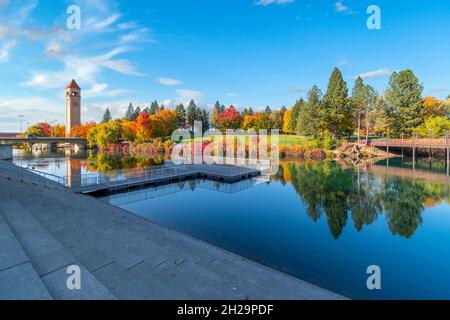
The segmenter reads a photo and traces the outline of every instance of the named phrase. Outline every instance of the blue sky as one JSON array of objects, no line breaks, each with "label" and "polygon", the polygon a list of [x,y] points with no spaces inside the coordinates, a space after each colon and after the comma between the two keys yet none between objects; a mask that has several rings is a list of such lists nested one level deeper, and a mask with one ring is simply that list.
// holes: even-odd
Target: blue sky
[{"label": "blue sky", "polygon": [[[25,121],[31,123],[44,120],[64,123],[64,87],[73,76],[82,88],[83,105],[82,121],[99,120],[105,108],[109,106],[114,116],[121,116],[131,100],[135,105],[146,106],[154,99],[168,106],[194,98],[201,106],[210,108],[217,99],[223,104],[260,109],[268,105],[275,109],[285,105],[289,107],[298,99],[305,96],[308,88],[317,83],[324,92],[331,71],[336,65],[341,69],[350,88],[356,75],[363,75],[366,81],[382,93],[385,89],[392,70],[412,69],[425,86],[425,94],[446,98],[450,91],[450,1],[350,0],[335,1],[329,0],[167,0],[126,1],[86,0],[58,1],[50,0],[0,0],[0,131],[19,131],[19,114],[25,115]],[[381,8],[382,30],[370,30],[366,27],[367,7],[375,3]],[[70,30],[66,28],[67,6],[77,4],[81,10],[81,30]]]}]

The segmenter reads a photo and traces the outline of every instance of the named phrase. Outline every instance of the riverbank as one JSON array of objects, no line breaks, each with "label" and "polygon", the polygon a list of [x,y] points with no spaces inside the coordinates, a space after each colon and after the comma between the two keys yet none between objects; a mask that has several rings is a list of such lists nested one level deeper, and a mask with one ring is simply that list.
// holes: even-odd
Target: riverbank
[{"label": "riverbank", "polygon": [[[254,262],[178,232],[168,229],[91,197],[75,194],[65,190],[52,183],[42,185],[37,178],[27,172],[18,176],[18,169],[11,164],[0,161],[0,223],[2,243],[0,250],[0,299],[302,299],[344,299],[344,297]],[[67,277],[66,268],[71,265],[78,265],[81,269],[82,290],[69,290],[66,286]]]}]

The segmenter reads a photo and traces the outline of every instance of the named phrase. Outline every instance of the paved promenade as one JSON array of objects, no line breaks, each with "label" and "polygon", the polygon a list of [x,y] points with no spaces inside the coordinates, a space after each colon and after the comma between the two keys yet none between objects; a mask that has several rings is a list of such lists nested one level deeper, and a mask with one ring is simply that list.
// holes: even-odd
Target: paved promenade
[{"label": "paved promenade", "polygon": [[[238,256],[206,243],[148,221],[91,197],[72,193],[54,184],[42,185],[34,176],[27,174],[17,177],[17,171],[8,164],[0,163],[0,299],[342,299],[343,297]],[[81,269],[81,290],[69,290],[66,285],[67,277],[66,270],[69,265],[78,265]]]}]

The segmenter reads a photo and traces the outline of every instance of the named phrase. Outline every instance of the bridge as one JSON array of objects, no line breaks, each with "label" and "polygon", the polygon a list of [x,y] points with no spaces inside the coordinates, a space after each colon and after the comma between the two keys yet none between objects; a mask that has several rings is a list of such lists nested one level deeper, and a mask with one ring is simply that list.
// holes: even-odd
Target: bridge
[{"label": "bridge", "polygon": [[37,147],[43,149],[53,149],[61,145],[70,145],[71,147],[80,148],[78,149],[86,148],[87,144],[87,140],[82,138],[62,138],[44,137],[22,138],[13,138],[7,137],[9,138],[0,138],[0,145],[10,145],[25,144],[29,144],[34,147]]},{"label": "bridge", "polygon": [[402,150],[405,148],[411,148],[413,152],[413,158],[415,163],[416,153],[416,149],[425,149],[430,150],[430,158],[431,156],[431,149],[440,149],[446,151],[446,156],[447,162],[450,162],[450,132],[446,131],[445,138],[438,138],[434,139],[432,136],[432,132],[430,130],[430,138],[425,139],[418,138],[417,132],[413,134],[413,138],[409,139],[392,139],[388,138],[384,139],[376,139],[372,141],[372,146],[380,148],[386,148],[388,154],[390,148],[401,148]]}]

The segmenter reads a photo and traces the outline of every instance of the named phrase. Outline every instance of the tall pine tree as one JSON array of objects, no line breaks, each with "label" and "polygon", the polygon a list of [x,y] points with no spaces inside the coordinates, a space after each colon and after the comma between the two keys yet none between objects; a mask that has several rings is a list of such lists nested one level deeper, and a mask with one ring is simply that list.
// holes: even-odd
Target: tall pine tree
[{"label": "tall pine tree", "polygon": [[348,101],[348,90],[347,85],[343,78],[342,74],[338,68],[335,68],[331,75],[326,93],[323,100],[323,105],[321,117],[323,121],[322,125],[325,129],[330,131],[334,137],[343,135],[344,134],[350,134],[353,129],[353,120]]},{"label": "tall pine tree", "polygon": [[308,93],[308,100],[300,110],[298,117],[296,131],[298,134],[312,137],[317,138],[320,132],[319,127],[320,120],[319,116],[321,104],[321,100],[322,94],[320,90],[317,86],[313,86],[313,87]]},{"label": "tall pine tree", "polygon": [[386,92],[385,97],[388,110],[389,133],[394,136],[398,137],[403,133],[408,135],[412,133],[415,128],[423,124],[425,117],[424,109],[422,103],[422,98],[423,86],[411,70],[406,70],[399,72],[394,72],[390,79],[389,86]]},{"label": "tall pine tree", "polygon": [[126,112],[125,117],[126,120],[131,121],[134,114],[134,108],[132,103],[130,102],[129,106],[128,107]]},{"label": "tall pine tree", "polygon": [[104,114],[102,119],[102,123],[107,123],[111,121],[112,119],[112,117],[109,109],[107,108]]},{"label": "tall pine tree", "polygon": [[186,126],[186,112],[183,104],[181,103],[177,105],[175,112],[176,112],[178,124],[180,128],[185,128]]}]

